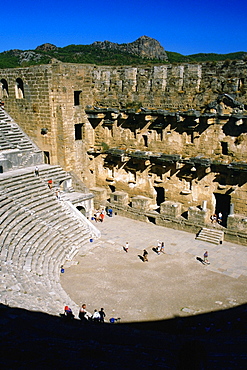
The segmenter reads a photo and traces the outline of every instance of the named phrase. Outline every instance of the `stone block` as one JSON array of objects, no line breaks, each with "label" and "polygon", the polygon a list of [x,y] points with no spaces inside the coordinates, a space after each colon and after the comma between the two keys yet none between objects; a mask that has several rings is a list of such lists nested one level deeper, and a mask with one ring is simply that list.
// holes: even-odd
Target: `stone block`
[{"label": "stone block", "polygon": [[247,217],[243,215],[235,214],[231,215],[228,215],[227,222],[227,228],[235,231],[239,231],[246,232],[247,226]]},{"label": "stone block", "polygon": [[149,210],[152,202],[152,199],[147,197],[141,196],[136,196],[132,198],[132,208],[138,209],[141,210]]},{"label": "stone block", "polygon": [[160,204],[160,214],[168,216],[173,218],[177,218],[177,217],[181,216],[182,210],[182,205],[181,203],[177,203],[170,201],[166,201]]},{"label": "stone block", "polygon": [[113,204],[118,204],[122,206],[127,206],[128,204],[129,199],[128,198],[128,194],[124,192],[117,191],[110,194],[110,202]]},{"label": "stone block", "polygon": [[204,224],[208,222],[209,220],[209,210],[196,207],[189,207],[188,212],[188,221],[192,222],[196,224]]}]

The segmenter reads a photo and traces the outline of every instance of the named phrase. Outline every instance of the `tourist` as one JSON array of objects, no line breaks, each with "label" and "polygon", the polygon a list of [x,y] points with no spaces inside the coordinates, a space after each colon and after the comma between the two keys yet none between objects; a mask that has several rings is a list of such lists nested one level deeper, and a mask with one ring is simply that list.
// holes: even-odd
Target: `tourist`
[{"label": "tourist", "polygon": [[101,222],[105,221],[104,220],[104,214],[102,210],[99,217]]},{"label": "tourist", "polygon": [[217,215],[215,214],[213,215],[211,215],[210,220],[211,218],[211,223],[216,223],[217,221]]},{"label": "tourist", "polygon": [[94,313],[92,317],[93,322],[99,323],[101,318],[100,314],[95,308]]},{"label": "tourist", "polygon": [[222,218],[223,216],[221,212],[219,212],[218,217],[218,223],[221,224],[222,222]]},{"label": "tourist", "polygon": [[163,253],[166,253],[164,251],[165,243],[163,241],[161,244],[161,250],[159,250]]},{"label": "tourist", "polygon": [[87,322],[91,319],[92,315],[86,310],[86,304],[82,304],[82,306],[79,311],[79,315],[78,315],[81,320],[85,322],[85,321]]},{"label": "tourist", "polygon": [[95,220],[96,222],[100,221],[100,212],[98,209],[95,214]]},{"label": "tourist", "polygon": [[205,251],[204,256],[204,263],[207,263],[208,265],[208,251]]},{"label": "tourist", "polygon": [[143,262],[148,262],[148,253],[146,249],[144,249],[143,252]]},{"label": "tourist", "polygon": [[158,242],[157,244],[157,248],[156,248],[158,256],[159,254],[160,256],[161,246],[161,242],[160,241],[156,241]]},{"label": "tourist", "polygon": [[69,306],[65,306],[64,310],[64,314],[67,319],[73,319],[74,317],[74,316],[70,307]]},{"label": "tourist", "polygon": [[113,216],[113,211],[110,207],[108,210],[108,216],[111,217]]},{"label": "tourist", "polygon": [[39,176],[39,169],[37,165],[35,168],[35,172],[34,170],[36,176]]},{"label": "tourist", "polygon": [[129,244],[130,243],[126,242],[124,249],[126,253],[128,253],[129,245]]},{"label": "tourist", "polygon": [[104,311],[104,308],[101,308],[99,312],[100,316],[100,323],[104,323],[104,319],[106,315]]}]

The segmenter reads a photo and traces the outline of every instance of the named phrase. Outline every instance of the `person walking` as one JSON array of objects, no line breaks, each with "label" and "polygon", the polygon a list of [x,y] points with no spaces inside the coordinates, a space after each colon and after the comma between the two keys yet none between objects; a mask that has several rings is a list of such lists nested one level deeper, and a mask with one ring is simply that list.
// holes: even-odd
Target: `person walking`
[{"label": "person walking", "polygon": [[126,241],[125,248],[124,249],[126,253],[128,253],[129,245],[128,241],[127,243]]},{"label": "person walking", "polygon": [[209,264],[208,259],[208,251],[205,251],[204,256],[204,263]]}]

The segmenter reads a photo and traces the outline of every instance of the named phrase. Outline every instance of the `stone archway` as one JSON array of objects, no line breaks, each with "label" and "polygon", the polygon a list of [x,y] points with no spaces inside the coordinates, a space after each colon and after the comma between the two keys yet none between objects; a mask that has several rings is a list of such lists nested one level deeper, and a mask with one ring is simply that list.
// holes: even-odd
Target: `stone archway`
[{"label": "stone archway", "polygon": [[76,206],[76,207],[86,218],[86,209],[82,206]]}]

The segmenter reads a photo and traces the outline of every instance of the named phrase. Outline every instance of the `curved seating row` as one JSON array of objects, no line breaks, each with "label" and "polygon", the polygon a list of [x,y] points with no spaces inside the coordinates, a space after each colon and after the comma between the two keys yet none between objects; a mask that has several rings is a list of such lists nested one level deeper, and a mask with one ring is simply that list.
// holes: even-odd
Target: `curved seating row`
[{"label": "curved seating row", "polygon": [[0,298],[2,303],[25,308],[44,310],[40,305],[41,298],[45,303],[47,312],[58,314],[64,304],[74,305],[60,286],[60,267],[67,259],[71,259],[74,255],[91,237],[91,232],[86,222],[70,212],[61,199],[57,199],[53,190],[48,187],[47,180],[52,178],[54,184],[59,184],[70,176],[58,166],[39,165],[39,176],[35,175],[34,168],[21,169],[0,175],[0,250],[1,272],[4,277],[0,294]]}]

